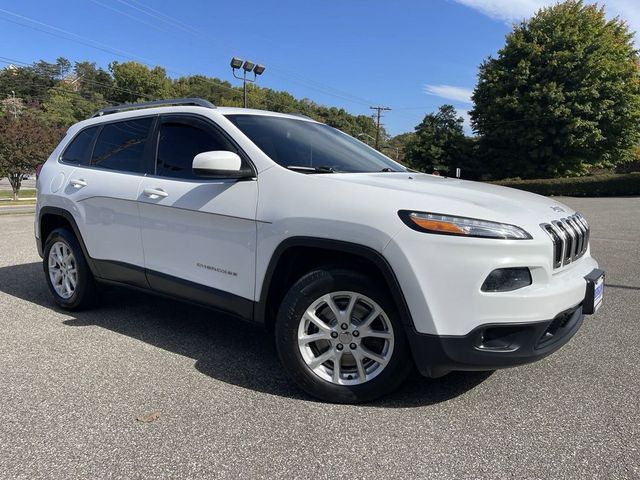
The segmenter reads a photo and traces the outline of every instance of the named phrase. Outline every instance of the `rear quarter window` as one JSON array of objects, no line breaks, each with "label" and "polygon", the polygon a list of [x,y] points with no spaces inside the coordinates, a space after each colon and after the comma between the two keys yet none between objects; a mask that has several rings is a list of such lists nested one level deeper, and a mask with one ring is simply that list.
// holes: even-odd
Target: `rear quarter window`
[{"label": "rear quarter window", "polygon": [[99,126],[94,126],[83,130],[78,133],[65,149],[60,158],[61,161],[65,163],[77,165],[88,165],[91,153],[91,149],[96,132],[97,133]]}]

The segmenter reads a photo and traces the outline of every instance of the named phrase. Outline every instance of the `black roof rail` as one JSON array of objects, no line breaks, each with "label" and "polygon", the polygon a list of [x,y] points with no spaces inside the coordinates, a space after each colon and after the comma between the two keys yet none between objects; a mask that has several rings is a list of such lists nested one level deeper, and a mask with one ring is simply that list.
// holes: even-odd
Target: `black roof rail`
[{"label": "black roof rail", "polygon": [[124,111],[155,107],[164,106],[171,106],[184,105],[199,106],[209,108],[216,108],[216,106],[209,101],[199,98],[176,98],[174,99],[169,99],[127,104],[122,104],[103,108],[95,112],[92,116],[92,118]]}]

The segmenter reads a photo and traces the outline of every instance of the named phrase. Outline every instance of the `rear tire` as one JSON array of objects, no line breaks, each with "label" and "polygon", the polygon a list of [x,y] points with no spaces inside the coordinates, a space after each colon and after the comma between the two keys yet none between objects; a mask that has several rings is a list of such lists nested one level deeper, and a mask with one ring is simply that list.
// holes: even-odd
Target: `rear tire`
[{"label": "rear tire", "polygon": [[46,281],[50,291],[57,305],[66,310],[74,311],[88,308],[94,303],[97,292],[96,284],[79,243],[74,234],[64,228],[57,228],[50,233],[45,243],[43,255],[43,264]]},{"label": "rear tire", "polygon": [[403,383],[412,369],[408,343],[396,307],[385,290],[365,276],[354,271],[334,268],[322,268],[306,274],[291,287],[280,306],[275,325],[275,340],[280,359],[286,371],[295,383],[307,393],[322,400],[337,403],[357,403],[370,401],[393,391]]}]

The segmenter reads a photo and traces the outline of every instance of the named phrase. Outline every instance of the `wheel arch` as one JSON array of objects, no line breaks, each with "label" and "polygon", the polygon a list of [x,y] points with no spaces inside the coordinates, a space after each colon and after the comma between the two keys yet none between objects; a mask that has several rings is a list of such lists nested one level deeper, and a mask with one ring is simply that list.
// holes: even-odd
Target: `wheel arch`
[{"label": "wheel arch", "polygon": [[344,241],[312,237],[292,237],[281,242],[274,251],[264,276],[259,299],[254,306],[254,320],[264,324],[269,331],[273,329],[278,306],[292,284],[304,274],[314,268],[329,265],[357,268],[365,273],[372,275],[386,286],[399,313],[403,324],[409,326],[413,325],[411,314],[394,271],[384,256],[379,252],[367,246]]},{"label": "wheel arch", "polygon": [[38,220],[39,229],[38,247],[38,252],[43,252],[46,241],[50,233],[57,228],[67,228],[72,232],[78,241],[88,265],[93,275],[97,275],[97,272],[95,264],[89,255],[80,231],[72,214],[67,210],[57,207],[45,206],[40,209]]}]

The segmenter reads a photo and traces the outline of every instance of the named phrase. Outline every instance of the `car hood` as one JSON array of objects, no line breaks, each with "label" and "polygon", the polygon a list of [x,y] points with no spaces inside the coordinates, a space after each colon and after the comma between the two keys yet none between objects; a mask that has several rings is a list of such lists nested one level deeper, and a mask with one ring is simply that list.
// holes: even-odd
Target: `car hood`
[{"label": "car hood", "polygon": [[481,182],[476,182],[427,174],[401,172],[403,173],[364,173],[331,175],[332,179],[373,187],[384,191],[387,199],[400,209],[410,209],[471,217],[517,224],[521,224],[525,218],[534,223],[546,222],[568,216],[574,212],[571,208],[552,199],[524,191]]}]

